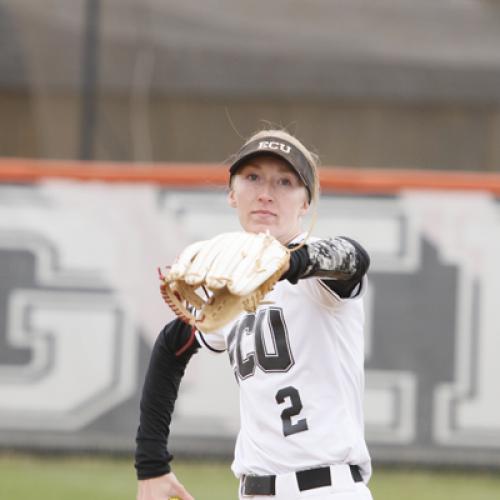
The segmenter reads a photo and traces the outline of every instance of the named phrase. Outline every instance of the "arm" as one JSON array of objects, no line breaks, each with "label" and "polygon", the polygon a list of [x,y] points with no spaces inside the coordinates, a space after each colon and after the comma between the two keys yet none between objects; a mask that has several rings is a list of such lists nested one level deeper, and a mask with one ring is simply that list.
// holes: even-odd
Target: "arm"
[{"label": "arm", "polygon": [[314,277],[321,278],[328,287],[343,298],[352,296],[370,266],[370,259],[368,253],[358,242],[346,237],[337,237],[332,239],[320,240],[307,244],[291,254],[290,267],[281,278],[289,280],[293,284],[297,283],[299,279]]},{"label": "arm", "polygon": [[167,450],[167,444],[170,428],[171,419],[180,384],[189,360],[199,347],[190,326],[177,319],[167,325],[160,333],[154,345],[143,388],[140,406],[140,424],[137,431],[136,444],[135,465],[139,482],[138,499],[142,500],[165,499],[174,494],[184,499],[191,500],[191,496],[184,490],[170,471],[169,463],[173,457]]}]

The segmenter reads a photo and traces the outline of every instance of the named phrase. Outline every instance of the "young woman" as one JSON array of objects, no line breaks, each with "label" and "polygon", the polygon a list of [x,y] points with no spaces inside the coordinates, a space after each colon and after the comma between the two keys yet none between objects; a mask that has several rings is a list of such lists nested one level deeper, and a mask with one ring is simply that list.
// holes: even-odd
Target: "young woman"
[{"label": "young woman", "polygon": [[363,409],[364,370],[363,313],[362,297],[370,258],[360,244],[346,237],[322,239],[308,237],[301,228],[301,221],[319,192],[316,157],[297,139],[284,131],[264,130],[251,137],[231,161],[228,202],[236,211],[243,231],[255,233],[268,231],[284,245],[299,248],[292,252],[288,269],[254,314],[244,313],[218,332],[207,334],[198,331],[194,338],[190,327],[177,320],[167,325],[160,334],[154,347],[142,395],[140,424],[137,435],[136,467],[139,481],[137,500],[162,500],[174,497],[189,500],[193,498],[177,480],[169,465],[171,458],[166,447],[174,404],[181,379],[190,357],[201,347],[220,352],[227,351],[239,383],[241,427],[237,440],[232,470],[240,480],[240,499],[274,498],[280,500],[308,499],[315,500],[368,500],[372,498],[367,484],[371,474],[371,462],[364,438]]}]

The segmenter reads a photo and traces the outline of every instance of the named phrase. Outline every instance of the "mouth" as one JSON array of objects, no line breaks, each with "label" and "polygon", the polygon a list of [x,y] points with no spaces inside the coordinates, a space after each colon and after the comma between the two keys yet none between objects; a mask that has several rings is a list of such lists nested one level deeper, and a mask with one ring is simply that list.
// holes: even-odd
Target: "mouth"
[{"label": "mouth", "polygon": [[267,217],[272,216],[273,218],[277,214],[268,210],[256,210],[251,212],[252,215],[262,216],[266,216]]}]

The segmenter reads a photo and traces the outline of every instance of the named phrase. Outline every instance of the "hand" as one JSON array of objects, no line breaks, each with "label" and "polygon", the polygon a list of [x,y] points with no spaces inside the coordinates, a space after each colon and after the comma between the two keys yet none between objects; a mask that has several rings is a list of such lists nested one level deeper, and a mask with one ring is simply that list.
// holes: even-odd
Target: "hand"
[{"label": "hand", "polygon": [[174,473],[170,472],[170,473],[157,477],[138,481],[138,487],[137,500],[167,500],[175,498],[182,500],[194,500],[194,497],[191,496],[180,482],[179,482]]},{"label": "hand", "polygon": [[[228,324],[243,312],[255,312],[258,306],[272,289],[288,264],[290,257],[290,250],[269,234],[261,233],[231,232],[221,234],[207,241],[198,242],[188,246],[179,256],[165,275],[160,271],[160,290],[164,300],[179,318],[204,333],[216,331]],[[198,293],[198,288],[205,288],[206,293]]]}]

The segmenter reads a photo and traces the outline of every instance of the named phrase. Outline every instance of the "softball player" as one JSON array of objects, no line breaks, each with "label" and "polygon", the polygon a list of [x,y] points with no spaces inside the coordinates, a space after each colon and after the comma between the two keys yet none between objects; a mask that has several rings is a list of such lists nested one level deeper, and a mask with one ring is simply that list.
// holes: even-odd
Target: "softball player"
[{"label": "softball player", "polygon": [[[232,470],[240,480],[239,499],[274,498],[280,500],[308,499],[321,500],[370,500],[371,496],[367,484],[371,474],[370,457],[365,443],[363,419],[364,357],[362,296],[366,287],[365,276],[370,259],[360,244],[344,236],[327,239],[307,238],[305,244],[292,253],[289,268],[254,314],[245,313],[216,333],[192,332],[190,327],[177,320],[167,325],[160,334],[154,347],[142,394],[140,423],[137,435],[136,465],[139,481],[138,500],[156,500],[178,497],[185,500],[193,498],[178,481],[168,466],[171,458],[166,448],[171,417],[180,381],[190,357],[202,346],[216,352],[227,352],[239,384],[241,425],[237,440]],[[283,244],[292,247],[300,245],[307,236],[301,229],[301,220],[318,194],[317,159],[297,139],[284,131],[263,130],[246,142],[231,163],[228,202],[236,211],[243,230],[256,233],[268,231]]]}]

